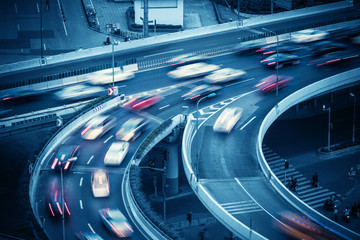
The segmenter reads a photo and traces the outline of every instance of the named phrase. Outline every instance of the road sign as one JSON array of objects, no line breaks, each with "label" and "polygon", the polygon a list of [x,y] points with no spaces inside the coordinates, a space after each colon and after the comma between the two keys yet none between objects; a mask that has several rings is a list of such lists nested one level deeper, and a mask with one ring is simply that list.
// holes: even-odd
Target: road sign
[{"label": "road sign", "polygon": [[108,88],[108,95],[112,96],[113,94],[114,96],[114,88]]}]

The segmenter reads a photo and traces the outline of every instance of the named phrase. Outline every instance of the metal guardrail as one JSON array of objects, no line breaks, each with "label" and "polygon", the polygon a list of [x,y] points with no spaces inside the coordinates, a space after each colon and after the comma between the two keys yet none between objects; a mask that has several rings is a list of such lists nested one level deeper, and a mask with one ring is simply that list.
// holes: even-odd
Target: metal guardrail
[{"label": "metal guardrail", "polygon": [[[189,38],[193,38],[205,35],[215,34],[231,30],[239,29],[239,22],[235,21],[227,23],[189,30],[156,36],[129,42],[125,42],[115,46],[115,52],[126,51],[130,49],[139,49]],[[102,46],[90,49],[81,49],[74,52],[51,56],[43,59],[34,59],[0,66],[0,74],[37,67],[45,65],[56,64],[65,61],[72,61],[112,53],[111,46]],[[336,3],[285,12],[263,16],[259,16],[242,21],[241,27],[250,27],[255,25],[308,15],[315,14],[319,12],[325,12],[348,7],[348,2],[345,1]],[[94,67],[89,67],[35,78],[17,82],[9,83],[4,85],[0,85],[0,89],[6,89],[24,86],[31,84],[46,82],[93,72],[97,70],[111,68],[111,62]],[[333,24],[338,22],[354,20],[360,18],[360,15],[352,18],[347,18],[335,17],[331,22],[321,22],[315,25],[313,24],[299,27],[295,29],[287,29],[287,32],[296,31],[308,28],[313,28],[326,25]],[[263,34],[254,34],[240,40],[240,42],[254,40],[268,36],[266,32]],[[118,66],[122,66],[136,63],[137,59],[129,59],[114,65]]]}]

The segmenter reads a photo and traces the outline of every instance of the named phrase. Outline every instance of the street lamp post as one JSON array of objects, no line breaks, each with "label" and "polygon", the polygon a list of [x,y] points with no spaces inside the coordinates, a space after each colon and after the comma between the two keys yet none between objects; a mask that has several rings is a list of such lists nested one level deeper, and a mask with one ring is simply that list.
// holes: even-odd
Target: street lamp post
[{"label": "street lamp post", "polygon": [[330,150],[330,139],[331,123],[331,108],[330,106],[327,108],[326,109],[324,104],[323,107],[323,111],[329,111],[328,118],[328,144],[327,148],[329,152]]},{"label": "street lamp post", "polygon": [[277,54],[276,65],[276,103],[278,103],[278,80],[279,76],[278,71],[279,68],[278,63],[279,59],[278,54],[279,53],[278,48],[279,41],[278,34],[275,32],[266,28],[261,28],[264,30],[276,35],[277,42],[276,49]]},{"label": "street lamp post", "polygon": [[351,91],[349,95],[354,98],[354,103],[353,118],[353,124],[352,139],[353,144],[355,141],[355,120],[356,114],[355,116],[356,110],[356,97]]},{"label": "street lamp post", "polygon": [[[210,93],[212,94],[208,94],[208,95],[201,98],[197,101],[197,107],[196,124],[196,131],[198,131],[199,124],[198,123],[199,110],[198,107],[199,103],[204,99],[215,96],[216,94],[214,93]],[[199,161],[198,146],[196,149],[196,179],[198,182],[199,168]],[[198,145],[197,143],[196,146]]]},{"label": "street lamp post", "polygon": [[60,166],[61,180],[61,196],[62,200],[61,198],[62,204],[61,203],[62,213],[62,224],[63,236],[63,240],[65,240],[65,219],[64,204],[65,204],[64,201],[64,196],[63,179],[63,168],[62,161]]},{"label": "street lamp post", "polygon": [[115,68],[114,64],[115,66],[114,61],[114,39],[112,42],[112,80],[113,82],[112,86],[114,89],[114,66]]}]

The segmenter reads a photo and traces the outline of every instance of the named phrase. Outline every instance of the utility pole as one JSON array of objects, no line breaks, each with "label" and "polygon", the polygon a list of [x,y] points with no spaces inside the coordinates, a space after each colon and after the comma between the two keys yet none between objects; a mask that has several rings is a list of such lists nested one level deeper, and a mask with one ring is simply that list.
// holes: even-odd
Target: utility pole
[{"label": "utility pole", "polygon": [[41,45],[41,59],[43,59],[43,34],[42,19],[42,0],[40,0],[40,33],[41,37],[40,35],[41,43],[40,43]]},{"label": "utility pole", "polygon": [[144,16],[143,27],[144,33],[143,31],[144,37],[145,39],[148,35],[148,0],[143,0],[144,4]]}]

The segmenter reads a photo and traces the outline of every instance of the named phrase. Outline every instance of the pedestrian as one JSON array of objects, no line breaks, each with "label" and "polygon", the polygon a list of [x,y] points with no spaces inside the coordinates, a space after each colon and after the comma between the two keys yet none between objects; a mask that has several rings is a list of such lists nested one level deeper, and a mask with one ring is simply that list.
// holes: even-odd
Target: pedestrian
[{"label": "pedestrian", "polygon": [[318,174],[316,171],[315,173],[312,177],[312,186],[314,187],[318,187],[319,185]]},{"label": "pedestrian", "polygon": [[349,208],[350,207],[346,207],[343,211],[343,217],[347,224],[349,221],[350,213]]},{"label": "pedestrian", "polygon": [[337,222],[338,220],[338,210],[336,204],[334,207],[334,221]]}]

